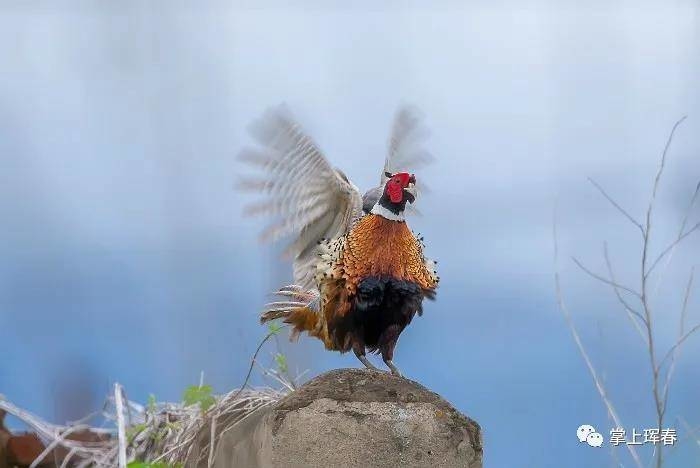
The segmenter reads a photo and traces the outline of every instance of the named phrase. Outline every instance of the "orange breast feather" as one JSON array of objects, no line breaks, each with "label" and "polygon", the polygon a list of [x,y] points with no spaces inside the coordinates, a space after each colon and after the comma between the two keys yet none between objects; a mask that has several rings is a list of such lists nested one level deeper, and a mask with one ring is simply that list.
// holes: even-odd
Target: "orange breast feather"
[{"label": "orange breast feather", "polygon": [[426,267],[421,246],[405,222],[392,221],[377,215],[369,214],[358,221],[348,234],[345,246],[340,261],[344,273],[345,285],[349,294],[354,294],[360,281],[369,276],[387,276],[416,283],[425,289],[432,289],[437,286]]}]

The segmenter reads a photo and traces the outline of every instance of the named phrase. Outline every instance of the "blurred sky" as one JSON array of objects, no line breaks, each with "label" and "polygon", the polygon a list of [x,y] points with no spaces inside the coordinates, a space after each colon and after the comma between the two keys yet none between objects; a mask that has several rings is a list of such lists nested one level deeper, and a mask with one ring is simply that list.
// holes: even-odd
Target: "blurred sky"
[{"label": "blurred sky", "polygon": [[[595,271],[605,272],[602,245],[607,239],[620,281],[635,286],[639,273],[640,235],[585,180],[592,176],[638,219],[642,218],[663,146],[674,121],[687,114],[671,149],[657,207],[651,247],[657,252],[674,237],[700,173],[700,5],[693,1],[550,3],[516,2],[356,2],[351,6],[335,2],[41,2],[8,0],[0,4],[0,351],[0,391],[15,403],[55,421],[75,419],[100,406],[112,383],[120,381],[132,399],[178,399],[186,386],[198,382],[200,373],[221,393],[242,383],[251,354],[265,332],[256,319],[266,293],[290,278],[290,267],[255,239],[264,222],[240,215],[245,199],[232,188],[244,169],[234,156],[249,140],[245,127],[268,107],[285,101],[330,158],[364,189],[375,184],[383,161],[392,116],[400,102],[416,104],[426,115],[435,163],[417,175],[433,188],[418,203],[423,215],[408,222],[425,235],[429,255],[439,260],[442,280],[438,298],[402,335],[395,360],[406,375],[439,392],[483,426],[487,467],[581,467],[631,465],[624,448],[592,449],[577,442],[574,429],[585,422],[608,434],[610,423],[554,299],[552,230],[553,208],[558,203],[561,274],[565,299],[628,430],[654,426],[647,356],[609,289],[579,271],[569,259],[574,254]],[[675,255],[654,299],[659,345],[668,347],[676,336],[682,291],[691,266],[698,263],[699,236],[694,236]],[[700,337],[688,341],[678,364],[668,413],[700,426]],[[324,352],[321,343],[305,339],[292,346],[281,340],[292,369],[309,370],[308,377],[332,368],[358,365],[354,357]],[[669,455],[668,466],[689,467],[700,458],[698,447],[684,438],[681,423],[671,420],[684,441]],[[698,287],[687,314],[691,324],[700,321]]]}]

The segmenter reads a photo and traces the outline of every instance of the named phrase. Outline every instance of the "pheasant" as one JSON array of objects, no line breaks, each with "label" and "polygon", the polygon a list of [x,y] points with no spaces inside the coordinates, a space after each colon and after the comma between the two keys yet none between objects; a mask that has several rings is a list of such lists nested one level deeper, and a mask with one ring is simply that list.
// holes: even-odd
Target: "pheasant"
[{"label": "pheasant", "polygon": [[264,194],[262,202],[248,206],[247,213],[268,215],[275,221],[261,235],[263,240],[274,241],[286,236],[295,237],[285,253],[293,258],[294,283],[275,292],[279,300],[266,305],[260,319],[262,323],[281,318],[292,327],[291,340],[296,339],[302,331],[323,341],[326,349],[344,353],[351,350],[367,368],[377,370],[366,357],[366,351],[378,353],[393,374],[401,375],[392,360],[399,336],[416,314],[422,315],[423,298],[433,299],[439,281],[435,262],[425,257],[423,238],[415,235],[407,226],[404,213],[416,201],[416,175],[404,171],[426,163],[430,156],[419,146],[424,134],[421,119],[414,110],[403,108],[397,113],[379,185],[363,195],[341,170],[333,168],[310,137],[305,134],[285,106],[268,111],[250,130],[261,148],[243,150],[239,159],[263,169],[262,179],[243,181],[242,188]]}]

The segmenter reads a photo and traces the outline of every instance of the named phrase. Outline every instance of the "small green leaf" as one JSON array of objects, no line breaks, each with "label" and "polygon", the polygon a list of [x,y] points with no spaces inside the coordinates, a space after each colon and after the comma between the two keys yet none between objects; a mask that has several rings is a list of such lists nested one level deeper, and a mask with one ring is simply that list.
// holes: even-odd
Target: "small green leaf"
[{"label": "small green leaf", "polygon": [[280,353],[277,353],[274,358],[280,372],[285,373],[286,373],[288,369],[286,356]]},{"label": "small green leaf", "polygon": [[157,403],[155,395],[151,394],[150,394],[148,398],[147,407],[148,411],[152,413],[156,413],[157,407],[156,403]]},{"label": "small green leaf", "polygon": [[183,395],[183,401],[186,406],[194,405],[198,403],[203,411],[205,411],[217,402],[212,395],[212,387],[209,385],[203,385],[201,386],[195,385],[187,388]]},{"label": "small green leaf", "polygon": [[268,325],[268,329],[269,333],[273,335],[277,335],[282,330],[282,326],[277,322],[272,321]]}]

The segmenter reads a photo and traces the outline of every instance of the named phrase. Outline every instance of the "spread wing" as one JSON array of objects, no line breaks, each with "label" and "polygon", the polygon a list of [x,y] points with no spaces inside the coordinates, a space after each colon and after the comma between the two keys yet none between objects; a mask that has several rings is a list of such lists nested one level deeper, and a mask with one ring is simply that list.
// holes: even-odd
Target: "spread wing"
[{"label": "spread wing", "polygon": [[281,106],[267,112],[251,129],[251,133],[261,148],[243,150],[240,159],[263,170],[261,179],[243,181],[241,188],[261,194],[264,198],[259,202],[248,205],[246,211],[251,214],[266,215],[272,219],[272,224],[262,232],[261,238],[266,241],[274,241],[291,236],[294,240],[284,252],[294,258],[294,283],[305,288],[315,288],[314,276],[317,262],[317,243],[324,238],[334,238],[347,232],[355,219],[362,214],[362,201],[360,192],[341,171],[333,168],[310,137],[306,136],[285,106]]},{"label": "spread wing", "polygon": [[[429,133],[423,122],[423,115],[418,109],[411,107],[401,107],[395,117],[389,143],[389,147],[380,179],[380,185],[370,190],[363,195],[363,209],[368,213],[381,195],[385,184],[388,179],[385,173],[408,172],[413,172],[417,169],[426,165],[433,160],[432,155],[423,147],[423,143],[428,139]],[[420,176],[416,185],[418,193],[428,191]],[[409,205],[405,210],[415,213],[419,212],[414,205]]]},{"label": "spread wing", "polygon": [[433,160],[433,156],[422,146],[429,136],[429,132],[423,121],[423,114],[415,107],[404,106],[397,111],[392,128],[388,151],[380,181],[380,186],[383,187],[387,180],[385,173],[412,172],[416,169],[424,166]]}]

